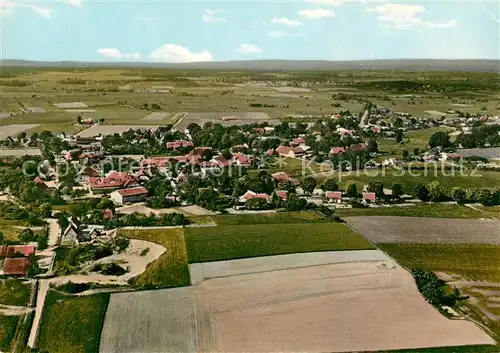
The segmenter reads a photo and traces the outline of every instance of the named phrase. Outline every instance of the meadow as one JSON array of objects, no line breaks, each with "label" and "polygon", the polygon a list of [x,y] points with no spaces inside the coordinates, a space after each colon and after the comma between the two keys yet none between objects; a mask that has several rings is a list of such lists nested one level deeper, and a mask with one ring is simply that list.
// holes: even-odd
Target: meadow
[{"label": "meadow", "polygon": [[290,223],[286,224],[259,224],[233,225],[199,228],[186,228],[185,233],[188,258],[189,263],[216,261],[253,257],[307,252],[343,250],[362,250],[374,248],[366,240],[342,223]]},{"label": "meadow", "polygon": [[68,352],[77,353],[97,353],[99,350],[100,337],[103,326],[105,314],[108,306],[110,295],[106,293],[89,296],[75,297],[77,296],[66,296],[57,292],[49,291],[46,298],[44,312],[42,318],[39,340],[39,350],[54,353],[64,353]]},{"label": "meadow", "polygon": [[0,305],[8,305],[23,306],[27,306],[30,298],[31,290],[31,284],[22,281],[18,279],[9,279],[1,280],[0,278]]},{"label": "meadow", "polygon": [[368,216],[388,216],[411,217],[453,218],[484,218],[484,214],[468,207],[460,205],[444,204],[418,204],[406,207],[390,207],[362,208],[336,209],[335,214],[341,217]]},{"label": "meadow", "polygon": [[0,351],[6,351],[10,350],[12,342],[13,342],[16,332],[19,319],[19,316],[6,316],[0,315]]},{"label": "meadow", "polygon": [[180,228],[176,229],[148,230],[121,230],[119,235],[129,238],[149,241],[163,246],[168,250],[148,266],[144,272],[130,281],[133,286],[145,288],[175,287],[189,285],[189,272],[183,231]]}]

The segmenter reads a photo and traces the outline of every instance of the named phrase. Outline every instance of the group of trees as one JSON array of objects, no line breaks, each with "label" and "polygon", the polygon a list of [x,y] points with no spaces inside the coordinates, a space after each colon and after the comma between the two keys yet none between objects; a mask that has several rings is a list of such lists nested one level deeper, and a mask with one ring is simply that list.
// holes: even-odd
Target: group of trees
[{"label": "group of trees", "polygon": [[441,185],[438,181],[433,181],[427,185],[419,184],[414,186],[413,190],[415,197],[425,202],[429,201],[434,202],[450,201],[453,200],[460,204],[463,204],[467,202],[477,202],[487,206],[498,205],[500,204],[500,189],[481,188],[479,189],[466,189],[459,187],[455,187],[450,190],[448,190]]},{"label": "group of trees", "polygon": [[431,135],[428,143],[430,148],[440,147],[444,149],[460,146],[464,148],[478,148],[486,146],[484,145],[495,146],[500,146],[500,125],[486,125],[480,124],[477,126],[473,127],[469,134],[462,133],[458,135],[454,144],[450,139],[448,132],[437,132]]}]

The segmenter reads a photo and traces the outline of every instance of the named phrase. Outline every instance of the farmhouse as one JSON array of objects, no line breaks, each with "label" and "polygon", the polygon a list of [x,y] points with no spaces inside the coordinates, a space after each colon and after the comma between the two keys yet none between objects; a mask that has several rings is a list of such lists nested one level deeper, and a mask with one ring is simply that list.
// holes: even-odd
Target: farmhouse
[{"label": "farmhouse", "polygon": [[141,202],[144,200],[148,193],[147,189],[143,187],[136,187],[134,188],[124,189],[115,191],[110,194],[111,199],[118,204],[123,205],[123,204]]},{"label": "farmhouse", "polygon": [[100,193],[107,192],[118,189],[126,187],[131,186],[137,183],[134,177],[125,172],[110,171],[105,178],[101,178],[89,177],[88,182],[89,189],[94,193]]},{"label": "farmhouse", "polygon": [[8,258],[4,260],[3,269],[2,274],[8,276],[26,276],[27,271],[31,265],[30,261],[26,258]]},{"label": "farmhouse", "polygon": [[240,153],[235,153],[233,156],[233,163],[239,166],[245,167],[249,167],[252,165],[252,161],[251,157],[249,157]]},{"label": "farmhouse", "polygon": [[193,145],[194,144],[190,141],[180,140],[175,140],[177,141],[167,142],[167,148],[170,149],[176,149],[184,147],[192,147]]},{"label": "farmhouse", "polygon": [[10,246],[0,246],[0,258],[10,258],[15,256],[16,255],[21,255],[25,257],[29,257],[31,255],[35,254],[35,247],[31,245],[12,245]]},{"label": "farmhouse", "polygon": [[65,246],[69,246],[84,242],[88,242],[104,234],[104,227],[95,225],[85,225],[80,222],[77,218],[70,218],[69,220],[70,224],[68,226],[64,231],[61,238],[61,245]]},{"label": "farmhouse", "polygon": [[280,147],[276,148],[276,153],[283,157],[296,158],[301,157],[305,155],[305,150],[301,147],[296,147],[278,146]]},{"label": "farmhouse", "polygon": [[334,156],[343,153],[345,153],[345,148],[343,147],[332,147],[329,153],[330,156]]},{"label": "farmhouse", "polygon": [[372,203],[376,201],[376,195],[375,193],[371,193],[367,192],[369,193],[363,193],[363,201],[367,203]]},{"label": "farmhouse", "polygon": [[342,201],[342,192],[338,191],[334,192],[327,191],[324,196],[327,202],[341,203]]},{"label": "farmhouse", "polygon": [[263,193],[259,194],[252,191],[248,190],[245,194],[240,197],[239,200],[240,203],[244,203],[252,199],[264,199],[267,203],[271,203],[269,195]]}]

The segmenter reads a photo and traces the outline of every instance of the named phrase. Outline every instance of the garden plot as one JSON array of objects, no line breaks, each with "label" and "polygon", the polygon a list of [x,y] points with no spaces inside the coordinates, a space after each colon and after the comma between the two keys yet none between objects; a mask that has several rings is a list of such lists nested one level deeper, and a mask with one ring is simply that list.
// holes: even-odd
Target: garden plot
[{"label": "garden plot", "polygon": [[485,244],[500,245],[500,221],[472,219],[457,219],[409,217],[375,216],[370,217],[346,217],[345,220],[349,225],[375,243],[420,243],[457,244],[463,243],[474,244]]},{"label": "garden plot", "polygon": [[121,134],[131,129],[140,130],[146,130],[155,129],[159,126],[145,125],[95,125],[77,134],[77,136],[84,138],[99,136],[103,136],[112,135],[116,133]]},{"label": "garden plot", "polygon": [[0,129],[0,140],[2,140],[15,135],[21,132],[29,130],[35,128],[39,126],[39,124],[15,124],[13,125],[1,126]]},{"label": "garden plot", "polygon": [[62,109],[83,109],[88,108],[88,105],[82,102],[68,102],[66,103],[56,103],[54,104],[57,108]]},{"label": "garden plot", "polygon": [[242,125],[256,123],[267,122],[271,125],[277,125],[281,122],[279,120],[270,118],[268,114],[260,112],[244,112],[242,113],[188,113],[182,121],[177,127],[181,131],[187,128],[190,123],[194,123],[202,125],[208,122],[218,123],[224,126],[229,126]]}]

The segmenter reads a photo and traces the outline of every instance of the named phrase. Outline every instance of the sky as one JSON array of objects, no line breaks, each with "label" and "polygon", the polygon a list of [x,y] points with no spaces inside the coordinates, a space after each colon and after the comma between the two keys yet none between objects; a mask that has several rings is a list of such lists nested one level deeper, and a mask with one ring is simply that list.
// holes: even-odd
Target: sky
[{"label": "sky", "polygon": [[355,60],[421,58],[452,59],[500,59],[500,0],[422,1],[400,0],[299,0],[292,1],[276,0],[177,1],[157,0],[76,0],[42,1],[0,0],[1,58],[49,61],[67,61],[122,62],[131,61],[184,63],[189,62],[267,59],[314,60]]}]

